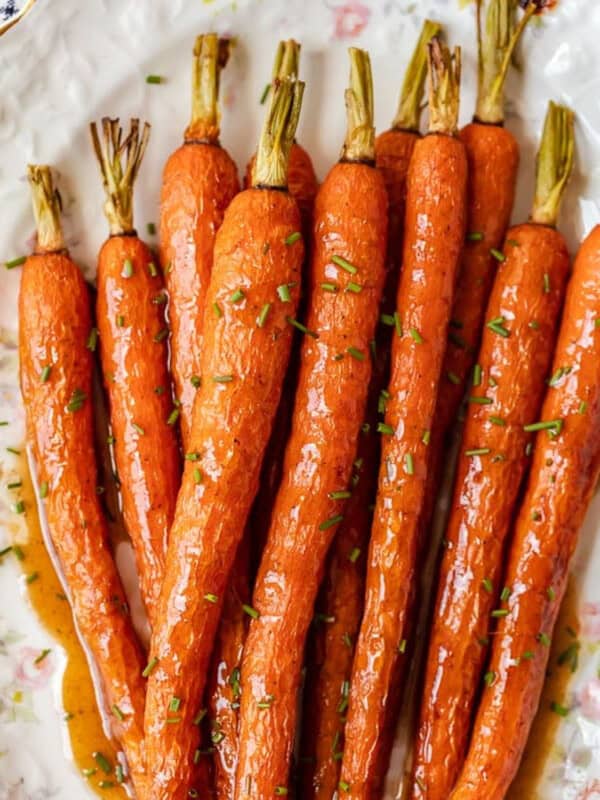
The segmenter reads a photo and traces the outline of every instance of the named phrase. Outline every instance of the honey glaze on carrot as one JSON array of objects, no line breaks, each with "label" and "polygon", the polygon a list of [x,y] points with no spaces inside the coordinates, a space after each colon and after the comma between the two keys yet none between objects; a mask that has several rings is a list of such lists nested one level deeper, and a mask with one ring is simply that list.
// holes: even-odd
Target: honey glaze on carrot
[{"label": "honey glaze on carrot", "polygon": [[49,632],[66,659],[66,666],[62,678],[62,704],[63,718],[68,729],[72,762],[92,791],[106,800],[121,800],[127,797],[126,789],[119,784],[119,775],[116,745],[106,737],[97,703],[96,694],[86,655],[77,635],[69,603],[46,546],[39,516],[29,468],[24,456],[18,470],[22,486],[19,491],[25,510],[27,537],[19,553],[19,564],[26,577],[23,583],[29,601],[42,626]]},{"label": "honey glaze on carrot", "polygon": [[579,647],[578,595],[574,577],[571,574],[561,607],[554,634],[546,679],[539,707],[530,733],[528,743],[518,773],[507,795],[507,800],[521,800],[526,797],[532,800],[542,800],[542,781],[556,745],[557,732],[561,721],[568,712],[568,690],[571,679],[576,669]]}]

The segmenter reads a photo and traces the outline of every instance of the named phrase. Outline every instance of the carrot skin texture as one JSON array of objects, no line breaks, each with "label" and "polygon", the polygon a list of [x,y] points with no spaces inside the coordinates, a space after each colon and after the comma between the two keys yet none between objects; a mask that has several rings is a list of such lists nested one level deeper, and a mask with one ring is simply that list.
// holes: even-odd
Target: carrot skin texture
[{"label": "carrot skin texture", "polygon": [[[116,465],[120,480],[125,525],[133,543],[144,602],[152,625],[154,621],[164,571],[168,534],[173,518],[181,471],[179,450],[174,426],[167,423],[174,408],[171,397],[164,312],[164,286],[160,276],[151,274],[152,253],[136,236],[112,236],[105,242],[99,254],[97,278],[97,320],[102,371],[109,400],[111,429],[115,438],[114,449]],[[161,394],[154,390],[162,386]]]},{"label": "carrot skin texture", "polygon": [[237,167],[227,152],[217,144],[187,141],[169,157],[164,169],[160,210],[160,259],[169,296],[169,319],[171,331],[171,364],[176,394],[181,403],[181,432],[184,449],[188,443],[196,388],[192,382],[194,375],[199,377],[204,302],[212,268],[214,240],[227,207],[239,190]]},{"label": "carrot skin texture", "polygon": [[[257,490],[261,463],[278,402],[289,354],[292,329],[285,318],[294,314],[300,289],[300,273],[304,250],[301,240],[286,246],[285,239],[300,227],[300,215],[295,201],[284,191],[251,189],[237,195],[230,205],[216,239],[213,267],[205,307],[219,306],[223,315],[207,314],[204,321],[201,366],[202,383],[196,399],[189,449],[199,455],[198,461],[187,461],[170,536],[168,560],[150,654],[159,660],[148,682],[145,727],[152,800],[183,800],[191,789],[192,757],[199,739],[198,730],[192,723],[202,703],[210,657],[227,583],[252,500]],[[171,698],[179,697],[178,724],[166,723]],[[291,284],[292,303],[279,302],[276,289],[283,283]],[[240,305],[229,302],[231,295],[241,287],[246,297]],[[272,304],[262,327],[258,323],[266,303]]]},{"label": "carrot skin texture", "polygon": [[430,447],[423,441],[424,433],[431,430],[434,419],[435,403],[445,349],[445,335],[450,316],[455,277],[463,245],[465,231],[467,162],[463,144],[457,138],[431,133],[416,143],[408,172],[403,258],[397,304],[404,334],[393,338],[391,375],[385,420],[395,433],[383,435],[380,474],[368,562],[364,613],[354,659],[341,779],[350,786],[345,795],[353,800],[376,796],[388,756],[391,709],[395,709],[403,663],[406,658],[403,646],[411,609],[419,536],[419,519],[424,506]]},{"label": "carrot skin texture", "polygon": [[[97,473],[93,440],[92,395],[93,355],[85,346],[92,327],[89,291],[78,268],[65,253],[29,256],[23,267],[19,300],[19,343],[21,388],[26,411],[27,435],[38,470],[38,481],[48,483],[48,493],[44,503],[51,539],[62,568],[78,630],[96,664],[107,710],[117,706],[122,712],[123,719],[110,715],[112,732],[123,746],[136,791],[142,791],[144,782],[143,715],[145,687],[142,672],[146,663],[128,615],[125,596],[109,545],[107,529],[97,495]],[[67,411],[75,391],[84,392],[85,398],[79,410]],[[48,364],[52,367],[48,380],[40,382],[40,374]]]},{"label": "carrot skin texture", "polygon": [[[468,754],[457,784],[451,795],[452,800],[472,800],[485,797],[504,798],[518,767],[541,694],[550,648],[538,638],[543,634],[551,637],[566,586],[569,565],[583,519],[600,474],[600,329],[596,323],[600,316],[600,226],[596,226],[583,243],[576,258],[567,294],[552,370],[571,365],[573,369],[554,386],[548,388],[540,419],[564,419],[562,431],[553,438],[544,430],[537,435],[528,485],[515,525],[504,581],[513,591],[508,603],[509,614],[501,620],[494,638],[489,669],[495,676],[494,683],[483,690]],[[521,658],[528,649],[534,653],[533,659]],[[579,409],[582,402],[588,403],[584,413]]]},{"label": "carrot skin texture", "polygon": [[[328,493],[347,490],[364,413],[370,371],[369,343],[373,336],[383,283],[387,226],[387,199],[382,176],[373,168],[364,164],[338,163],[330,172],[316,198],[307,327],[318,334],[318,339],[307,336],[303,342],[292,429],[285,456],[283,476],[274,507],[270,531],[255,586],[253,604],[261,616],[251,621],[242,667],[242,704],[240,718],[240,747],[235,799],[271,797],[277,786],[287,786],[296,719],[296,695],[300,680],[304,645],[329,544],[335,532],[336,523],[327,523],[343,512],[343,500],[330,498]],[[358,269],[352,276],[331,260],[338,254]],[[344,290],[351,279],[364,287],[358,295]],[[331,281],[339,286],[338,293],[325,292],[319,284]],[[362,354],[362,360],[346,351],[352,347]],[[265,709],[263,700],[271,694],[274,699]]]},{"label": "carrot skin texture", "polygon": [[[412,797],[419,800],[446,800],[455,783],[468,745],[468,737],[487,650],[484,642],[488,639],[492,610],[506,607],[500,596],[504,548],[518,499],[520,486],[530,462],[525,449],[532,436],[522,426],[538,419],[555,342],[563,296],[570,262],[564,238],[554,229],[528,223],[509,229],[504,250],[507,258],[499,267],[486,314],[488,321],[504,316],[511,335],[505,338],[485,328],[478,362],[481,368],[481,385],[470,389],[471,396],[489,398],[493,403],[470,405],[460,448],[452,509],[445,535],[446,544],[438,584],[437,602],[431,634],[413,771]],[[491,452],[480,456],[467,456],[464,452],[487,447]],[[545,274],[551,290],[544,292]],[[489,385],[490,375],[497,385]]]},{"label": "carrot skin texture", "polygon": [[[312,655],[307,662],[307,685],[305,689],[301,777],[303,799],[329,800],[337,788],[341,763],[334,751],[341,752],[343,748],[343,722],[337,709],[340,704],[340,686],[350,680],[355,643],[362,616],[366,557],[373,513],[371,506],[375,496],[380,452],[379,435],[376,431],[378,402],[381,390],[387,386],[392,331],[389,326],[380,325],[376,339],[377,346],[367,404],[369,430],[361,433],[358,446],[356,474],[358,479],[331,547],[322,594],[318,609],[326,617],[335,621],[315,626],[311,646]],[[382,313],[394,314],[403,236],[408,168],[413,149],[420,136],[416,132],[391,129],[380,134],[375,141],[376,165],[383,177],[389,199],[386,273],[381,308]],[[349,557],[358,550],[361,554],[353,559]]]}]

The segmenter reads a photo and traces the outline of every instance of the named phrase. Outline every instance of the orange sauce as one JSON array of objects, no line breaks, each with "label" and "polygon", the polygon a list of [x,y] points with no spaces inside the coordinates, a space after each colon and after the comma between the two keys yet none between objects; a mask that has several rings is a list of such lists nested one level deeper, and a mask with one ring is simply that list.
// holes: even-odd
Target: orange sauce
[{"label": "orange sauce", "polygon": [[[533,724],[521,766],[508,794],[507,800],[543,800],[539,792],[544,774],[553,750],[561,717],[552,707],[553,703],[566,708],[568,687],[572,674],[571,662],[568,654],[575,655],[578,644],[577,594],[573,579],[571,578],[562,604],[553,639],[548,667],[548,671],[539,708]],[[557,663],[562,654],[563,665]]]}]

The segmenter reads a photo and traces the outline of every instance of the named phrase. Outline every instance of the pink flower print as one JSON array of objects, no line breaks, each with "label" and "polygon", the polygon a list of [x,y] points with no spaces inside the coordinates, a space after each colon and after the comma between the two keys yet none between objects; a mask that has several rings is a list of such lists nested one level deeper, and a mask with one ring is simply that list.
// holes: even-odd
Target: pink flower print
[{"label": "pink flower print", "polygon": [[15,678],[19,685],[25,687],[32,689],[38,689],[46,686],[54,670],[54,661],[50,652],[46,650],[36,649],[29,647],[24,647],[20,649],[15,674]]},{"label": "pink flower print", "polygon": [[356,0],[349,0],[351,1],[333,8],[334,20],[334,33],[333,35],[335,39],[349,39],[358,36],[364,29],[367,26],[371,12],[369,8]]},{"label": "pink flower print", "polygon": [[591,602],[590,601],[582,603],[581,614],[581,634],[583,638],[595,641],[600,641],[600,602]]},{"label": "pink flower print", "polygon": [[596,780],[589,784],[578,797],[577,800],[600,800],[600,781]]}]

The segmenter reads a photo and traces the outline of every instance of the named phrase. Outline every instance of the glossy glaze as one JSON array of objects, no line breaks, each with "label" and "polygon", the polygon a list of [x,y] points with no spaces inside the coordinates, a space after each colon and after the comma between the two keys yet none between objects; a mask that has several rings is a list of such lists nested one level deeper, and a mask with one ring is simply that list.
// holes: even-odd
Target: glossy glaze
[{"label": "glossy glaze", "polygon": [[[504,337],[485,326],[477,362],[482,376],[468,391],[469,398],[490,400],[489,404],[470,403],[460,446],[452,507],[445,535],[445,551],[438,581],[437,603],[432,627],[413,769],[412,798],[423,800],[447,800],[464,759],[477,693],[481,683],[495,608],[503,612],[507,602],[500,597],[503,554],[523,478],[531,460],[525,451],[533,435],[524,431],[523,426],[538,419],[553,353],[569,266],[569,258],[564,238],[554,229],[526,223],[509,229],[503,251],[507,259],[499,265],[485,317],[488,321],[504,316],[510,336]],[[467,455],[481,447],[490,451],[481,455]],[[546,274],[550,291],[543,289]]]},{"label": "glossy glaze", "polygon": [[180,479],[180,457],[174,424],[168,422],[174,409],[167,363],[167,333],[164,312],[164,282],[156,267],[150,268],[154,258],[146,245],[134,236],[113,236],[105,242],[99,254],[97,280],[97,321],[103,378],[109,401],[111,431],[115,441],[113,446],[121,493],[125,525],[134,547],[142,594],[151,624],[154,622],[164,569],[169,528],[172,522]]},{"label": "glossy glaze", "polygon": [[170,156],[164,168],[160,206],[160,259],[169,296],[168,314],[171,333],[171,366],[176,394],[181,403],[180,425],[184,449],[189,438],[193,404],[196,392],[192,378],[199,375],[204,304],[212,267],[214,241],[227,207],[240,188],[236,165],[226,151],[218,145],[190,141],[185,143]]},{"label": "glossy glaze", "polygon": [[[341,162],[330,171],[316,198],[307,325],[319,338],[305,337],[302,348],[299,378],[290,438],[286,449],[282,481],[275,502],[269,534],[255,585],[253,604],[261,616],[251,622],[242,665],[242,703],[240,719],[240,749],[235,798],[239,799],[270,797],[278,787],[287,787],[296,720],[296,695],[301,676],[303,649],[329,544],[336,530],[336,523],[326,523],[344,512],[345,498],[332,499],[328,493],[348,490],[371,374],[369,343],[374,333],[383,283],[387,226],[387,199],[382,176],[371,166]],[[339,255],[356,268],[356,274],[350,274],[331,260]],[[338,292],[327,292],[320,287],[323,282],[337,284]],[[359,293],[345,290],[351,280],[363,287]],[[347,352],[354,347],[360,358]]]},{"label": "glossy glaze", "polygon": [[[566,586],[569,563],[583,518],[600,473],[600,342],[600,229],[597,225],[583,243],[574,264],[552,369],[571,367],[571,371],[548,389],[540,416],[542,420],[563,419],[563,428],[554,438],[545,430],[537,435],[527,489],[516,521],[503,583],[513,591],[507,604],[509,614],[500,621],[494,638],[488,671],[495,677],[483,690],[465,763],[451,798],[457,800],[493,797],[502,800],[517,770],[540,697],[549,655],[548,645]],[[529,651],[534,657],[522,658]]]},{"label": "glossy glaze", "polygon": [[[303,798],[330,800],[338,785],[346,710],[339,712],[341,687],[350,679],[355,642],[362,615],[365,569],[380,453],[380,436],[376,431],[381,391],[387,386],[392,328],[380,322],[376,337],[377,345],[367,403],[366,421],[370,428],[360,433],[353,479],[353,495],[347,502],[344,518],[334,538],[317,607],[318,612],[332,622],[314,625],[307,657],[307,675],[304,696],[303,734],[299,768]],[[410,157],[419,134],[409,131],[391,129],[376,138],[376,165],[382,174],[389,199],[386,274],[381,305],[382,314],[394,314],[404,225],[406,182]]]},{"label": "glossy glaze", "polygon": [[408,172],[403,262],[396,307],[402,323],[403,336],[393,336],[391,375],[385,421],[394,433],[382,433],[382,460],[368,562],[364,613],[354,661],[341,779],[348,788],[344,795],[354,799],[375,797],[386,765],[389,729],[401,689],[399,677],[406,653],[417,551],[419,520],[423,507],[430,451],[422,436],[433,424],[437,391],[440,378],[455,279],[465,234],[467,162],[463,144],[456,138],[432,133],[416,143]]},{"label": "glossy glaze", "polygon": [[[108,544],[107,530],[96,491],[97,474],[93,440],[92,401],[92,353],[86,346],[92,326],[88,289],[77,266],[63,253],[30,256],[24,265],[19,298],[19,339],[21,388],[26,411],[28,441],[38,468],[38,482],[49,484],[45,507],[51,539],[63,571],[78,629],[97,666],[101,689],[107,709],[119,708],[121,714],[111,716],[111,728],[126,753],[130,772],[137,791],[144,789],[143,714],[145,688],[142,673],[145,661],[132,627],[121,582]],[[75,391],[82,393],[78,407],[68,411]],[[45,366],[52,366],[48,379],[43,383],[40,377]]]},{"label": "glossy glaze", "polygon": [[[198,729],[192,723],[202,705],[210,656],[229,575],[258,483],[263,454],[270,433],[289,356],[292,328],[285,318],[294,317],[300,290],[300,273],[304,250],[301,239],[288,246],[284,241],[301,227],[300,215],[295,201],[284,191],[250,189],[234,197],[216,238],[214,264],[206,300],[201,363],[201,386],[197,395],[188,452],[198,454],[198,460],[187,460],[170,539],[166,571],[150,656],[159,660],[149,680],[145,722],[151,787],[147,796],[153,800],[185,800],[191,787],[194,750],[199,740]],[[290,284],[290,303],[279,300],[277,286]],[[246,295],[242,303],[231,303],[231,296],[240,288]],[[272,304],[262,327],[257,324],[266,302]],[[173,696],[180,700],[177,713],[168,712]],[[168,723],[168,717],[180,718],[180,722]],[[231,381],[213,380],[231,375]]]}]

